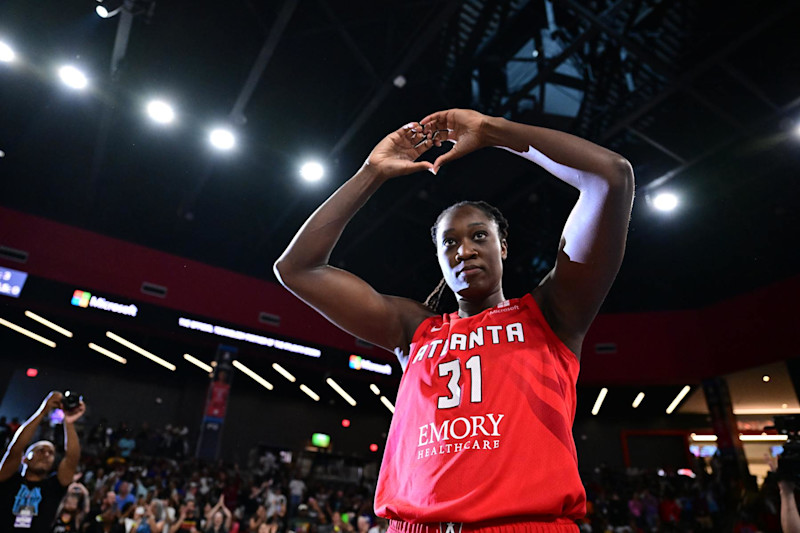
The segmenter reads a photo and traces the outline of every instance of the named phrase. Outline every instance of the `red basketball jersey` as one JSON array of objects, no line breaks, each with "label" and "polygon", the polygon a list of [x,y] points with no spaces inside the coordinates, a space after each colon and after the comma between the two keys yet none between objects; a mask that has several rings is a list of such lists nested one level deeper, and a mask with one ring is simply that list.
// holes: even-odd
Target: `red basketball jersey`
[{"label": "red basketball jersey", "polygon": [[579,371],[578,360],[549,327],[531,294],[504,302],[473,317],[459,318],[457,313],[429,318],[418,327],[411,344],[409,360],[400,384],[376,492],[375,507],[377,515],[409,522],[476,522],[503,517],[518,517],[529,520],[551,520],[558,517],[579,518],[585,514],[585,493],[578,473],[577,458],[572,432],[576,403],[575,386]]}]

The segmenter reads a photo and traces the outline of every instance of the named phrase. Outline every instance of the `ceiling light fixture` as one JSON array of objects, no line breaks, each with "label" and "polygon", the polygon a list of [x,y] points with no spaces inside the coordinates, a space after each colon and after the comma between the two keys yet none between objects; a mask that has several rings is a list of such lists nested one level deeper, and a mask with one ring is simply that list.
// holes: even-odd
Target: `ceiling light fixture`
[{"label": "ceiling light fixture", "polygon": [[206,372],[210,374],[213,370],[213,368],[207,364],[191,355],[184,352],[183,357],[184,359],[189,362],[200,368]]},{"label": "ceiling light fixture", "polygon": [[312,390],[310,388],[303,384],[302,383],[299,387],[301,390],[315,401],[319,401],[320,397]]},{"label": "ceiling light fixture", "polygon": [[669,212],[674,210],[678,206],[679,202],[677,196],[671,193],[658,193],[652,200],[652,205],[658,210],[664,212]]},{"label": "ceiling light fixture", "polygon": [[326,383],[338,393],[343,398],[352,406],[356,406],[356,401],[340,386],[331,378],[327,378]]},{"label": "ceiling light fixture", "polygon": [[642,401],[645,395],[645,393],[643,392],[639,392],[639,393],[634,400],[632,404],[633,408],[638,408]]},{"label": "ceiling light fixture", "polygon": [[380,389],[374,384],[370,384],[370,388],[372,392],[376,395],[380,395]]},{"label": "ceiling light fixture", "polygon": [[311,182],[315,182],[320,180],[324,175],[324,169],[322,165],[317,162],[307,162],[301,167],[300,172],[301,177],[306,181]]},{"label": "ceiling light fixture", "polygon": [[668,407],[665,414],[671,414],[691,389],[691,387],[687,385],[680,391],[676,397]]},{"label": "ceiling light fixture", "polygon": [[7,43],[0,41],[0,62],[10,63],[16,60],[16,56],[13,50]]},{"label": "ceiling light fixture", "polygon": [[160,100],[152,100],[147,104],[146,109],[148,114],[152,120],[160,124],[169,124],[173,122],[175,118],[175,113],[172,107],[164,101]]},{"label": "ceiling light fixture", "polygon": [[249,376],[249,377],[269,390],[273,390],[274,388],[272,384],[252,370],[237,360],[232,361],[233,366]]},{"label": "ceiling light fixture", "polygon": [[126,364],[127,360],[123,357],[117,354],[99,346],[93,343],[89,343],[88,345],[90,349],[91,349],[122,364]]},{"label": "ceiling light fixture", "polygon": [[273,363],[272,366],[275,370],[292,383],[296,382],[296,378],[289,372],[277,363]]},{"label": "ceiling light fixture", "polygon": [[380,400],[387,408],[391,413],[395,413],[395,408],[391,401],[386,398],[387,397],[381,395]]},{"label": "ceiling light fixture", "polygon": [[107,330],[106,336],[118,343],[134,351],[156,363],[172,371],[176,371],[176,366],[150,352],[127,340]]},{"label": "ceiling light fixture", "polygon": [[73,89],[85,89],[88,85],[88,80],[84,74],[74,66],[68,65],[60,68],[58,72],[60,78],[64,84]]},{"label": "ceiling light fixture", "polygon": [[56,343],[48,339],[34,333],[28,330],[8,321],[4,319],[0,318],[0,324],[1,324],[13,330],[52,348],[56,348]]},{"label": "ceiling light fixture", "polygon": [[235,135],[228,129],[222,128],[216,128],[209,133],[209,141],[214,148],[225,151],[233,149],[236,143]]},{"label": "ceiling light fixture", "polygon": [[62,327],[57,325],[50,321],[30,311],[26,310],[24,314],[28,317],[42,324],[67,337],[72,338],[74,333]]},{"label": "ceiling light fixture", "polygon": [[597,415],[604,400],[608,392],[607,388],[603,387],[599,393],[595,403],[591,411],[591,415]]}]

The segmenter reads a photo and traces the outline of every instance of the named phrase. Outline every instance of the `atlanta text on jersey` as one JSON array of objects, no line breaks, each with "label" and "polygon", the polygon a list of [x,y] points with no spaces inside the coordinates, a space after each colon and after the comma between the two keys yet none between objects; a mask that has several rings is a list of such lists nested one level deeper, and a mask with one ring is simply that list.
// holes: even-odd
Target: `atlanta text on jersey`
[{"label": "atlanta text on jersey", "polygon": [[468,334],[452,333],[448,339],[438,339],[422,345],[417,351],[411,363],[415,363],[427,357],[432,359],[439,349],[438,357],[442,357],[449,351],[467,351],[482,346],[487,342],[495,344],[518,342],[525,343],[523,327],[521,322],[515,322],[505,326],[499,325],[480,326]]}]

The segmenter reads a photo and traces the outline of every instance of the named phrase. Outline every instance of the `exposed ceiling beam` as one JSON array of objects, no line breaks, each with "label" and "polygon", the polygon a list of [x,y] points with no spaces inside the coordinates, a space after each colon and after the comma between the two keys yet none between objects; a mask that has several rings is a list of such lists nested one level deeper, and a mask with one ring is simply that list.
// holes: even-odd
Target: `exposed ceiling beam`
[{"label": "exposed ceiling beam", "polygon": [[372,115],[394,87],[393,81],[397,76],[405,73],[422,53],[428,48],[443,26],[451,20],[452,16],[459,4],[458,0],[449,0],[435,17],[429,17],[432,21],[426,24],[426,28],[419,37],[416,37],[406,55],[388,77],[377,89],[373,96],[348,127],[331,150],[329,157],[332,159],[347,146],[354,136]]}]

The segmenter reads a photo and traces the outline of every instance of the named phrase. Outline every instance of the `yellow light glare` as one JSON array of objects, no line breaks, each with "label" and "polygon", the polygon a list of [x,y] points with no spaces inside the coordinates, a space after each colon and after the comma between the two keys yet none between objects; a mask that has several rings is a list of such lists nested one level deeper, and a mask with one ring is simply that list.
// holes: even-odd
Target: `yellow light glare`
[{"label": "yellow light glare", "polygon": [[384,396],[381,396],[380,400],[387,408],[391,413],[395,413],[395,408],[393,404]]},{"label": "yellow light glare", "polygon": [[207,373],[212,373],[213,368],[209,365],[189,354],[183,354],[183,358],[187,361],[202,369]]},{"label": "yellow light glare", "polygon": [[34,333],[28,330],[8,321],[4,319],[0,318],[0,324],[1,324],[15,331],[39,342],[48,346],[52,348],[56,348],[56,343],[48,339]]},{"label": "yellow light glare", "polygon": [[42,324],[67,337],[72,338],[73,334],[72,332],[52,322],[30,311],[26,310],[25,313],[26,316]]},{"label": "yellow light glare", "polygon": [[607,388],[603,387],[601,390],[591,411],[591,415],[597,415],[604,400],[608,392]]},{"label": "yellow light glare", "polygon": [[263,386],[269,390],[273,390],[273,385],[262,377],[243,364],[238,361],[239,360],[234,360],[232,363],[234,367],[238,369],[247,375],[252,379]]},{"label": "yellow light glare", "polygon": [[117,354],[99,346],[93,343],[89,343],[88,345],[90,349],[91,349],[122,364],[126,364],[127,360],[123,357],[118,355]]},{"label": "yellow light glare", "polygon": [[302,383],[299,387],[301,390],[315,401],[319,401],[320,397],[312,390]]},{"label": "yellow light glare", "polygon": [[288,380],[293,383],[296,381],[296,378],[289,372],[280,365],[277,363],[273,363],[272,366],[275,370]]},{"label": "yellow light glare", "polygon": [[356,401],[342,388],[331,378],[327,378],[326,381],[331,388],[332,388],[341,396],[352,406],[356,406]]},{"label": "yellow light glare", "polygon": [[645,395],[644,392],[640,392],[636,397],[632,405],[634,409],[635,408],[639,408],[638,407],[641,403]]},{"label": "yellow light glare", "polygon": [[668,407],[665,414],[671,414],[692,388],[688,385],[683,388],[672,402]]},{"label": "yellow light glare", "polygon": [[134,351],[156,363],[172,371],[176,371],[176,366],[129,341],[107,330],[106,336],[111,339]]}]

